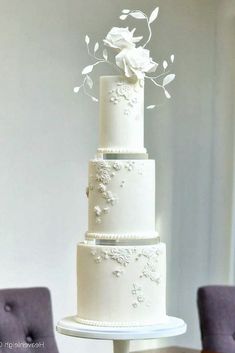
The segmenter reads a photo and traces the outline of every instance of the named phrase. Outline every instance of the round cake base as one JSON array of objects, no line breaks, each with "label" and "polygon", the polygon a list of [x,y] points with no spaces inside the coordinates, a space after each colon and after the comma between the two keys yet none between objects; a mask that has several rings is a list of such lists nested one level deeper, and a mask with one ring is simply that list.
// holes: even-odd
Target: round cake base
[{"label": "round cake base", "polygon": [[187,329],[186,323],[181,319],[175,317],[167,316],[167,320],[163,324],[151,325],[147,326],[129,327],[100,327],[80,324],[76,321],[76,317],[72,316],[60,320],[58,323],[56,328],[59,333],[70,336],[80,338],[95,339],[110,340],[114,340],[114,353],[129,353],[129,344],[130,340],[149,339],[155,339],[159,338],[170,337],[180,335],[185,333]]}]

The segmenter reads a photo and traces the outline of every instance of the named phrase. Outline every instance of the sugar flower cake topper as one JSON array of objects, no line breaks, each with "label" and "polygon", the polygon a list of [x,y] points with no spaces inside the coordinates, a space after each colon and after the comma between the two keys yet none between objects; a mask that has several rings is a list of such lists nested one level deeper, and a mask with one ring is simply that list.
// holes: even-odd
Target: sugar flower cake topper
[{"label": "sugar flower cake topper", "polygon": [[[124,21],[130,16],[137,20],[144,20],[147,22],[148,32],[148,37],[144,44],[139,44],[142,40],[144,36],[135,36],[135,28],[131,30],[127,27],[113,27],[108,33],[103,41],[103,46],[96,42],[92,51],[91,50],[91,46],[90,39],[88,35],[85,36],[85,41],[88,53],[95,61],[94,63],[87,66],[82,70],[83,80],[82,84],[74,88],[74,92],[77,93],[82,89],[95,103],[99,100],[90,93],[93,87],[93,81],[90,75],[95,67],[100,64],[105,63],[110,65],[118,70],[119,74],[124,76],[131,80],[138,81],[142,84],[144,79],[146,79],[164,91],[166,98],[170,99],[171,96],[167,89],[168,84],[175,79],[175,74],[170,72],[171,66],[174,61],[174,55],[170,55],[170,60],[164,60],[161,65],[153,60],[148,49],[146,47],[150,41],[152,36],[151,24],[157,19],[159,12],[159,7],[156,7],[149,16],[139,10],[135,10],[123,9],[119,18]],[[115,62],[109,60],[110,54],[111,50],[115,55]],[[153,104],[147,106],[146,109],[154,109],[157,105]],[[99,52],[103,54],[98,55]]]}]

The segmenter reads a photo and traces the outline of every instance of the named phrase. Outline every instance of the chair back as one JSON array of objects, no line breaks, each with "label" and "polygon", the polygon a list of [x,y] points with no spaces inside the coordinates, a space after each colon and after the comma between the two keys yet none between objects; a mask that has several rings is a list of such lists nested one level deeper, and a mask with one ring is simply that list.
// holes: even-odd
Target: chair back
[{"label": "chair back", "polygon": [[21,289],[4,289],[0,290],[0,353],[17,353],[22,352],[27,353],[31,352],[44,353],[58,353],[58,351],[55,339],[52,318],[52,310],[50,294],[49,290],[46,288],[23,288]]},{"label": "chair back", "polygon": [[204,350],[222,353],[235,353],[235,287],[231,286],[205,286],[198,289],[197,300],[201,333],[202,345]]}]

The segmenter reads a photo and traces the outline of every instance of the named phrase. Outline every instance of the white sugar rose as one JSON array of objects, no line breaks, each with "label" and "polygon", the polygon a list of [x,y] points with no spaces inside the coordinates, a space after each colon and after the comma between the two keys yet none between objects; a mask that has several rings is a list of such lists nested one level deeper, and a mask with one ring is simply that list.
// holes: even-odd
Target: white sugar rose
[{"label": "white sugar rose", "polygon": [[123,70],[125,74],[125,76],[130,78],[134,76],[139,79],[143,79],[145,75],[145,73],[153,72],[157,69],[158,64],[154,62],[150,56],[150,54],[149,50],[142,48],[144,47],[140,47],[136,48],[134,47],[132,48],[124,49],[117,55],[116,56],[116,62],[117,66]]},{"label": "white sugar rose", "polygon": [[103,40],[105,44],[106,45],[112,48],[118,49],[121,50],[124,48],[130,48],[135,47],[135,43],[139,42],[142,38],[143,37],[133,37],[135,29],[131,30],[130,32],[128,27],[124,28],[113,27],[107,35],[105,39]]}]

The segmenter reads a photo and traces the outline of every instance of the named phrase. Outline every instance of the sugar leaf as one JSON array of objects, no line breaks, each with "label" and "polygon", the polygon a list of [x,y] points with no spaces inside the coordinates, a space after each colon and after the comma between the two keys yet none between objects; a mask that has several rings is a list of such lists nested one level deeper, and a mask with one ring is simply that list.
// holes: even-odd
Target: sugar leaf
[{"label": "sugar leaf", "polygon": [[166,60],[164,60],[163,63],[163,67],[165,70],[168,66],[168,64]]},{"label": "sugar leaf", "polygon": [[158,16],[159,11],[159,7],[156,7],[151,14],[149,20],[149,24],[150,24],[155,21]]},{"label": "sugar leaf", "polygon": [[92,72],[93,68],[93,65],[89,65],[85,67],[82,72],[82,75],[85,75],[91,72]]},{"label": "sugar leaf", "polygon": [[93,82],[90,76],[87,75],[86,78],[86,83],[91,90],[93,86]]},{"label": "sugar leaf", "polygon": [[85,43],[88,45],[90,43],[90,39],[88,35],[86,35],[85,38]]},{"label": "sugar leaf", "polygon": [[96,52],[99,48],[99,44],[100,43],[96,42],[94,48],[94,52]]},{"label": "sugar leaf", "polygon": [[173,63],[175,58],[174,54],[172,54],[171,57],[171,62]]},{"label": "sugar leaf", "polygon": [[123,9],[122,12],[123,14],[127,14],[131,11],[128,9]]},{"label": "sugar leaf", "polygon": [[80,87],[74,87],[74,91],[73,89],[74,93],[78,93],[80,89]]},{"label": "sugar leaf", "polygon": [[156,108],[155,107],[157,106],[155,105],[150,105],[145,108],[149,110]]},{"label": "sugar leaf", "polygon": [[122,15],[119,17],[121,20],[125,20],[127,17],[127,15]]},{"label": "sugar leaf", "polygon": [[131,12],[130,15],[131,16],[136,19],[145,19],[146,18],[144,14],[142,12],[138,11],[133,11],[135,12]]},{"label": "sugar leaf", "polygon": [[170,99],[171,97],[170,93],[165,89],[164,91],[167,99]]},{"label": "sugar leaf", "polygon": [[170,74],[166,76],[163,80],[163,86],[165,86],[174,80],[176,76],[175,74]]},{"label": "sugar leaf", "polygon": [[108,53],[106,49],[104,49],[103,52],[103,57],[107,62],[108,57]]}]

